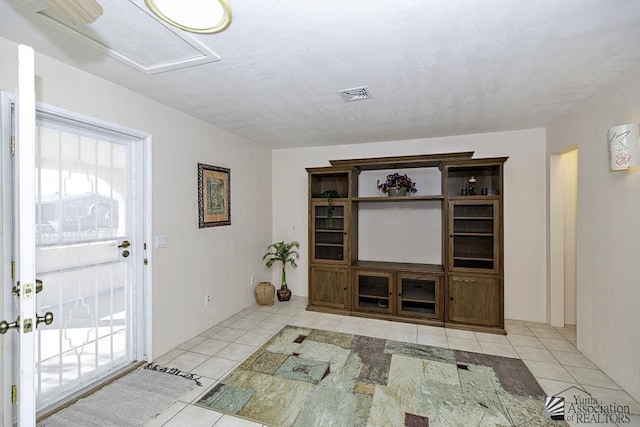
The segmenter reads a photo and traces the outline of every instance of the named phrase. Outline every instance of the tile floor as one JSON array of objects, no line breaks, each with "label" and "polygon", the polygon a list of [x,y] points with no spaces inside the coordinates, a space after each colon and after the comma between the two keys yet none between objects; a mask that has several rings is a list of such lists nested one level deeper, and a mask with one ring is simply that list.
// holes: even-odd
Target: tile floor
[{"label": "tile floor", "polygon": [[629,406],[633,415],[630,423],[620,425],[640,425],[640,404],[634,400],[576,349],[576,328],[555,328],[543,323],[509,320],[505,322],[506,336],[446,328],[425,326],[305,311],[308,299],[294,296],[290,302],[277,303],[270,307],[251,306],[156,359],[156,363],[201,375],[202,385],[152,420],[147,426],[208,426],[224,427],[239,426],[261,426],[255,423],[194,405],[211,387],[286,324],[416,343],[522,359],[549,396],[575,386],[587,391],[600,401]]}]

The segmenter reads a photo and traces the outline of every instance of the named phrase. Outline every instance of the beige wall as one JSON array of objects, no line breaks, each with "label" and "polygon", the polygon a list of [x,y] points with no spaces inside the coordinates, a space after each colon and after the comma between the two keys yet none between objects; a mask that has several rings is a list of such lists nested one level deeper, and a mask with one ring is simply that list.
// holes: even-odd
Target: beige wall
[{"label": "beige wall", "polygon": [[[328,160],[339,159],[466,151],[475,151],[475,157],[488,157],[509,156],[505,166],[505,314],[508,318],[545,321],[546,311],[546,293],[545,220],[546,205],[545,190],[545,129],[528,130],[413,140],[323,147],[273,150],[273,240],[298,240],[302,245],[302,257],[298,270],[291,270],[288,274],[289,285],[296,295],[307,295],[308,240],[307,229],[307,175],[304,167],[329,166]],[[424,246],[419,239],[405,250],[421,250]],[[274,270],[272,281],[279,283],[279,274]]]},{"label": "beige wall", "polygon": [[607,87],[579,108],[548,127],[547,134],[548,154],[560,153],[573,146],[578,147],[577,292],[577,324],[578,348],[607,374],[636,399],[640,399],[640,367],[636,359],[640,351],[640,264],[637,259],[640,245],[640,228],[637,223],[640,216],[640,168],[626,171],[611,172],[608,167],[607,132],[610,127],[621,124],[640,122],[640,71],[635,70]]},{"label": "beige wall", "polygon": [[[153,353],[156,357],[221,321],[232,314],[254,303],[253,291],[250,285],[250,276],[265,276],[267,272],[260,259],[271,239],[271,150],[193,118],[149,99],[42,55],[36,54],[36,87],[38,101],[149,133],[152,137],[153,235],[167,235],[167,248],[153,250]],[[197,194],[197,162],[231,168],[232,226],[198,229]],[[0,37],[0,90],[13,91],[17,80],[17,45]],[[204,306],[204,294],[212,294],[212,305]]]}]

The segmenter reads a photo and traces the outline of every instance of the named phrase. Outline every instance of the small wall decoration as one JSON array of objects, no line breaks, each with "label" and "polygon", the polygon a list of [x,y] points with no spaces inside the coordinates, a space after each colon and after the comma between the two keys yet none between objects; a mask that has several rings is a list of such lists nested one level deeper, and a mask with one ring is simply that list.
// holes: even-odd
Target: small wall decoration
[{"label": "small wall decoration", "polygon": [[224,168],[198,163],[198,197],[199,219],[199,228],[228,225],[231,225],[230,210],[231,205],[230,196],[230,169]]},{"label": "small wall decoration", "polygon": [[608,134],[609,154],[610,170],[614,171],[627,169],[630,167],[640,165],[640,126],[637,124],[627,124],[613,127],[609,130]]}]

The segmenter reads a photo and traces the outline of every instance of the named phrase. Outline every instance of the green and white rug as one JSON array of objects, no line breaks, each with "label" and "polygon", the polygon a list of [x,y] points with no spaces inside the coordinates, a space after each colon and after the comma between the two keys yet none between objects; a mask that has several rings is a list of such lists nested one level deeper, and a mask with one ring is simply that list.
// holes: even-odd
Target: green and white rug
[{"label": "green and white rug", "polygon": [[545,394],[522,360],[361,336],[297,327],[287,326],[204,395],[198,405],[272,426],[340,426],[565,426],[564,422],[552,421],[545,412]]}]

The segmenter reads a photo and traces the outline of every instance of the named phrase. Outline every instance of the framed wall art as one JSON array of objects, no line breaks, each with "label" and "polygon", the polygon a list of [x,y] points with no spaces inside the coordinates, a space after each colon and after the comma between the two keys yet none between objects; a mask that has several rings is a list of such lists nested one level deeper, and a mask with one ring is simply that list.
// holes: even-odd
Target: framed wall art
[{"label": "framed wall art", "polygon": [[228,225],[232,224],[231,223],[230,176],[230,169],[198,163],[198,198],[199,220],[199,228]]}]

